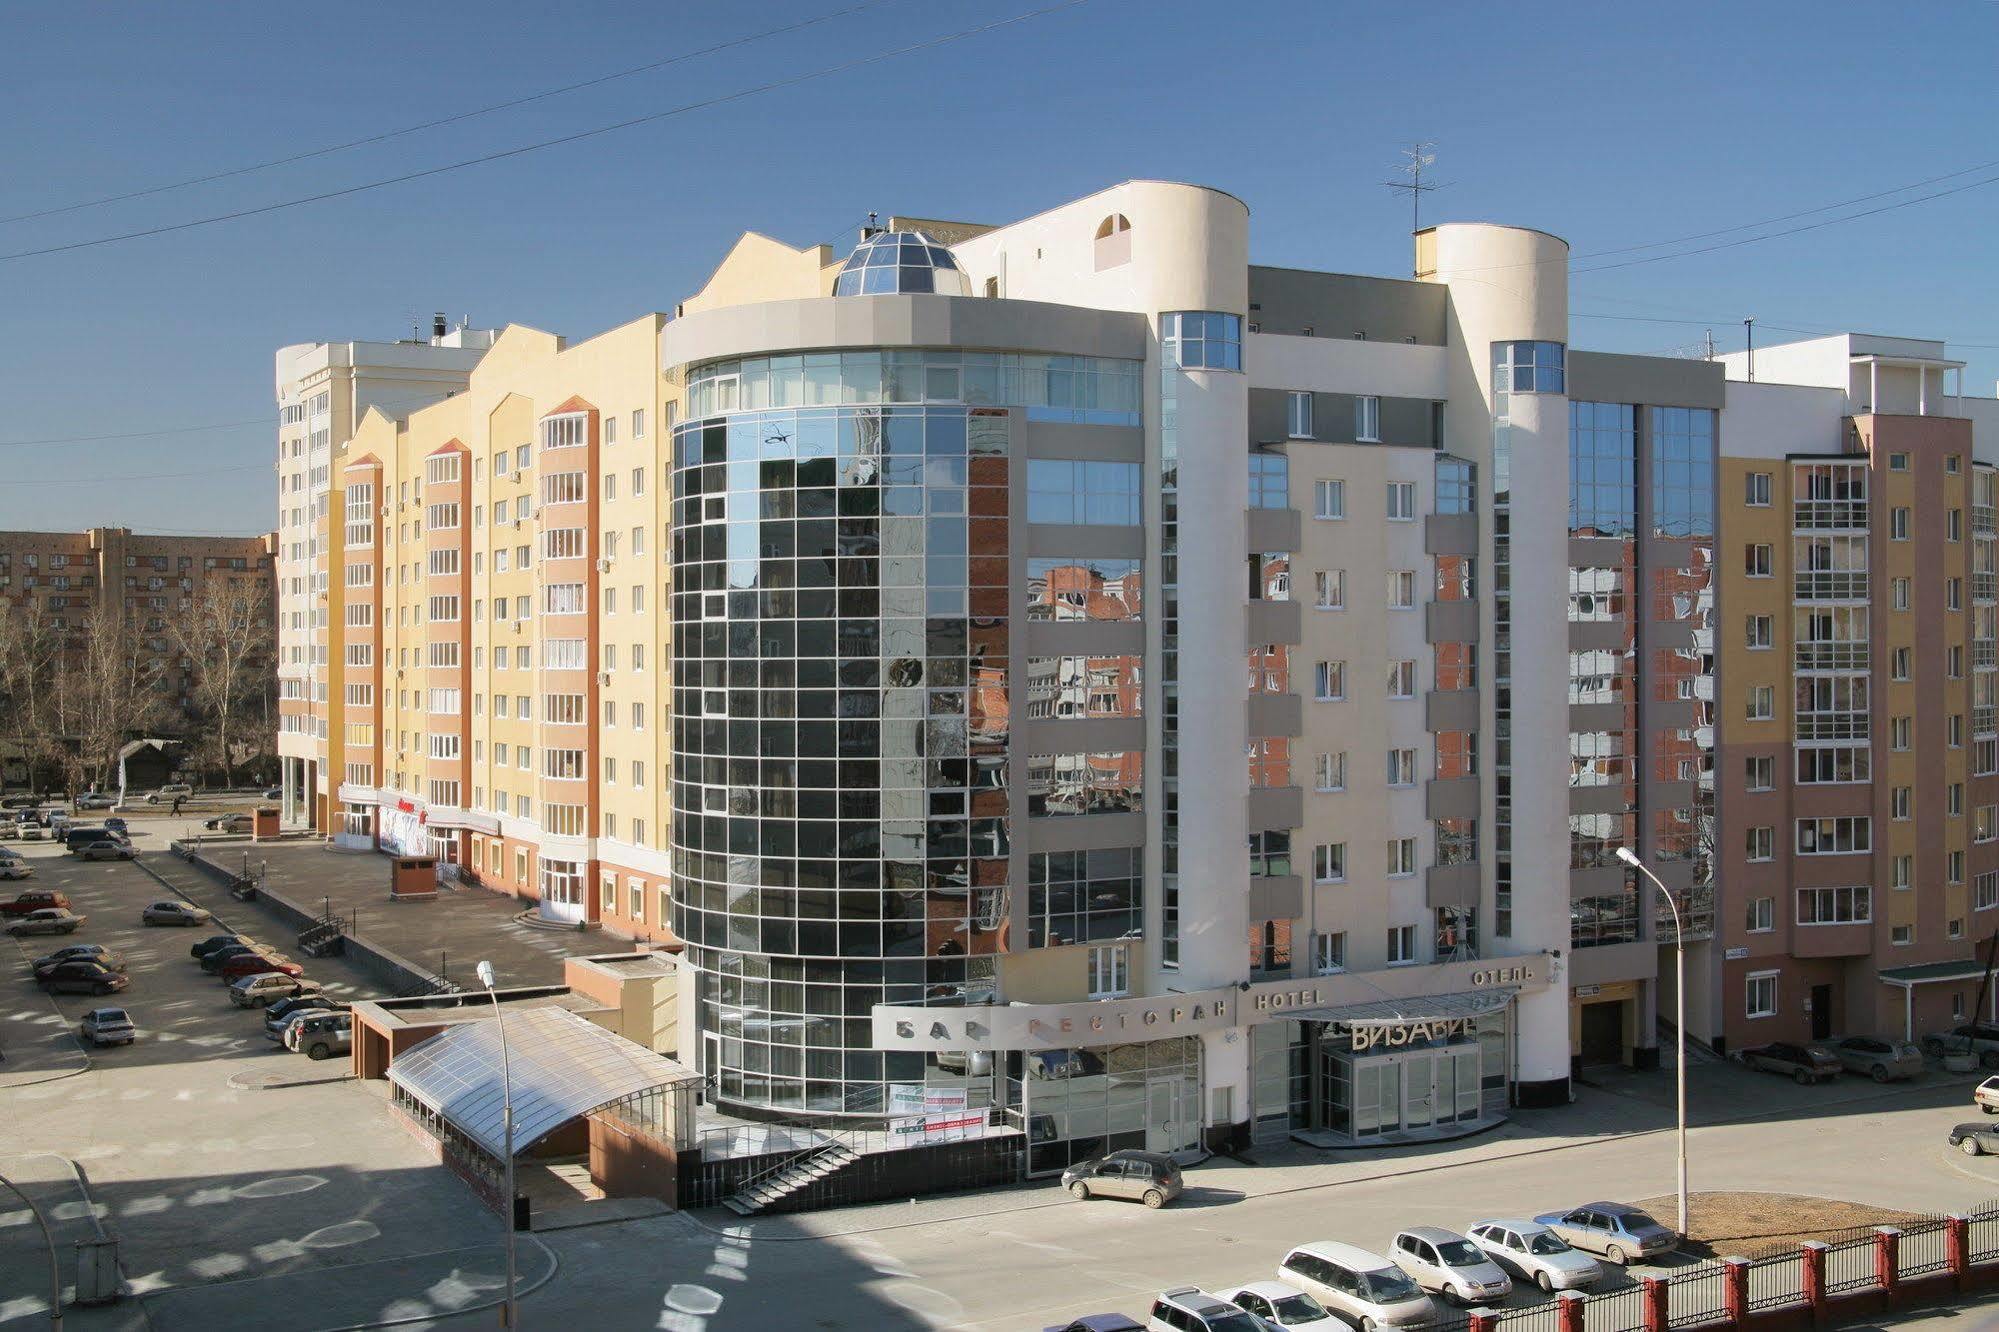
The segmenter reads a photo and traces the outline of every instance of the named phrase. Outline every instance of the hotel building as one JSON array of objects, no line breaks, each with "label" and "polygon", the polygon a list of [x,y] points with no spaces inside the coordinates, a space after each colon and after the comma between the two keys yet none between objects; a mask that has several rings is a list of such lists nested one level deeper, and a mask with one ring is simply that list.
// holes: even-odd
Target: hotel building
[{"label": "hotel building", "polygon": [[[1253,266],[1246,205],[1212,189],[1137,180],[1004,226],[893,218],[846,255],[744,235],[697,294],[579,344],[519,326],[502,330],[431,406],[357,412],[327,446],[323,531],[300,548],[325,600],[285,623],[287,666],[310,666],[300,789],[324,788],[336,843],[439,855],[459,876],[532,900],[542,915],[679,947],[683,1044],[723,1110],[755,1117],[896,1118],[930,1100],[1015,1111],[1037,1174],[1116,1145],[1178,1149],[1296,1132],[1329,1144],[1404,1143],[1476,1130],[1518,1105],[1562,1101],[1581,1067],[1656,1064],[1674,911],[1686,921],[1690,1033],[1730,1044],[1797,1032],[1743,1011],[1764,973],[1779,972],[1774,1012],[1885,1032],[1902,1022],[1892,963],[1959,965],[1978,894],[1991,648],[1991,474],[1970,457],[1971,404],[1943,393],[1939,347],[1850,339],[1851,351],[1759,351],[1759,383],[1731,364],[1570,351],[1564,241],[1521,227],[1446,224],[1418,233],[1411,280]],[[1909,638],[1886,615],[1815,617],[1818,601],[1850,609],[1855,539],[1909,562]],[[1911,927],[1843,921],[1857,886],[1911,856]],[[1906,712],[1854,708],[1851,682],[1912,647]],[[1907,836],[1848,850],[1860,814],[1885,826],[1900,770],[1927,792]],[[1957,770],[1893,758],[1897,718],[1918,737],[1963,735]],[[1804,633],[1798,690],[1832,679],[1793,738],[1780,659]],[[1820,888],[1810,843],[1843,856],[1795,929],[1788,875]],[[1743,884],[1768,884],[1772,926],[1744,933]],[[1670,907],[1615,860],[1635,848],[1672,893]],[[1809,756],[1847,786],[1795,780]],[[1770,789],[1737,787],[1761,756]],[[1893,510],[1919,539],[1893,551]]]}]

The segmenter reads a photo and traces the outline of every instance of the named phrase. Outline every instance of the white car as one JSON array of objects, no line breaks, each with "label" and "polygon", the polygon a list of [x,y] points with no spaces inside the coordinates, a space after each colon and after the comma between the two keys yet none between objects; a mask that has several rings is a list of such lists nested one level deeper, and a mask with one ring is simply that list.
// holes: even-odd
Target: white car
[{"label": "white car", "polygon": [[1497,1264],[1521,1281],[1530,1281],[1545,1292],[1588,1288],[1601,1280],[1605,1272],[1600,1261],[1573,1247],[1548,1227],[1532,1221],[1516,1219],[1494,1219],[1470,1227],[1468,1237]]},{"label": "white car", "polygon": [[1973,1100],[1983,1113],[1988,1115],[1999,1113],[1999,1074],[1985,1079],[1974,1089]]},{"label": "white car", "polygon": [[25,860],[17,856],[0,856],[0,881],[11,880],[22,880],[32,877],[34,870]]},{"label": "white car", "polygon": [[1259,1281],[1219,1292],[1220,1298],[1278,1327],[1285,1329],[1303,1329],[1309,1332],[1346,1332],[1347,1325],[1329,1311],[1312,1296],[1292,1286],[1276,1281]]},{"label": "white car", "polygon": [[1293,1248],[1280,1263],[1275,1277],[1315,1297],[1321,1304],[1365,1332],[1427,1328],[1437,1319],[1436,1305],[1408,1275],[1388,1259],[1345,1243],[1317,1241]]},{"label": "white car", "polygon": [[1480,1248],[1465,1237],[1447,1229],[1424,1226],[1400,1231],[1391,1242],[1390,1257],[1423,1288],[1442,1296],[1445,1300],[1467,1305],[1493,1303],[1503,1300],[1512,1292],[1511,1278]]}]

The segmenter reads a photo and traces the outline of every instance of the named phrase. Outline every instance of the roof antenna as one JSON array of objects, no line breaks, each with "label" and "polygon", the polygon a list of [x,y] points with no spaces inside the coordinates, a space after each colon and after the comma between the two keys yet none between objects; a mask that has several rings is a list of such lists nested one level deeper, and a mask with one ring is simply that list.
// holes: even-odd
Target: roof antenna
[{"label": "roof antenna", "polygon": [[882,234],[883,229],[878,225],[878,214],[874,211],[869,212],[866,225],[862,228],[861,235],[862,242],[870,239],[877,235]]},{"label": "roof antenna", "polygon": [[1393,180],[1382,183],[1389,189],[1409,193],[1412,210],[1412,235],[1421,231],[1420,210],[1422,196],[1426,193],[1446,188],[1447,184],[1424,180],[1424,170],[1435,163],[1435,141],[1420,141],[1401,151],[1406,161],[1396,169],[1407,176],[1407,180]]}]

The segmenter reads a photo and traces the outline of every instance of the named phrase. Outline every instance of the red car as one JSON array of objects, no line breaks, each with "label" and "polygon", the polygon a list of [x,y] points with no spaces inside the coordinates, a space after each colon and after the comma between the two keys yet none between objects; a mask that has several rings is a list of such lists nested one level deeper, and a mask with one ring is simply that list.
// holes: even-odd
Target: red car
[{"label": "red car", "polygon": [[295,978],[303,975],[303,967],[296,963],[256,953],[244,953],[230,958],[216,973],[225,985],[230,984],[244,976],[268,972],[278,972]]},{"label": "red car", "polygon": [[22,916],[34,911],[46,908],[69,908],[72,904],[65,894],[58,890],[42,889],[23,892],[11,900],[0,902],[0,916]]}]

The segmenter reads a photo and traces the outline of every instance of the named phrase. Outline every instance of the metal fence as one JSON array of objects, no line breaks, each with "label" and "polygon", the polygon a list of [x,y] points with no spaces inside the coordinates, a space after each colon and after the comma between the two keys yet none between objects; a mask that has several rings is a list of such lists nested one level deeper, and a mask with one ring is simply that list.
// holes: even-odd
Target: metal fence
[{"label": "metal fence", "polygon": [[1644,1332],[1646,1327],[1645,1292],[1643,1286],[1634,1286],[1593,1296],[1584,1301],[1583,1322],[1585,1332]]},{"label": "metal fence", "polygon": [[1970,1256],[1973,1262],[1988,1261],[1999,1257],[1999,1200],[1982,1206],[1969,1214],[1969,1240]]},{"label": "metal fence", "polygon": [[1947,1270],[1949,1263],[1947,1222],[1939,1218],[1904,1226],[1898,1241],[1897,1272],[1901,1279],[1915,1278]]},{"label": "metal fence", "polygon": [[1800,1303],[1804,1300],[1802,1255],[1794,1253],[1752,1263],[1748,1271],[1747,1310],[1754,1312]]},{"label": "metal fence", "polygon": [[1876,1283],[1875,1266],[1876,1241],[1870,1232],[1866,1237],[1847,1241],[1829,1248],[1825,1254],[1825,1291],[1830,1295],[1871,1287]]},{"label": "metal fence", "polygon": [[1524,1308],[1502,1311],[1497,1323],[1499,1332],[1560,1332],[1561,1325],[1559,1304],[1556,1300]]},{"label": "metal fence", "polygon": [[1668,1319],[1670,1325],[1691,1327],[1725,1318],[1727,1311],[1727,1269],[1722,1263],[1704,1264],[1670,1280],[1667,1291]]}]

